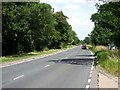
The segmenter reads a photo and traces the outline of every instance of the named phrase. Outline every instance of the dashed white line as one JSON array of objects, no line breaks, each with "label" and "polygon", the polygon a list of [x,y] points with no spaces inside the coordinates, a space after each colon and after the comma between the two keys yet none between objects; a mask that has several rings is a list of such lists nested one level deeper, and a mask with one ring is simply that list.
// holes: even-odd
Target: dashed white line
[{"label": "dashed white line", "polygon": [[65,57],[66,60],[68,57]]},{"label": "dashed white line", "polygon": [[51,65],[45,65],[47,66],[43,66],[45,67],[49,67]]},{"label": "dashed white line", "polygon": [[88,83],[92,82],[91,81],[91,79],[88,79]]},{"label": "dashed white line", "polygon": [[91,85],[86,85],[85,89],[86,88],[89,88],[90,86]]},{"label": "dashed white line", "polygon": [[16,80],[23,77],[24,77],[24,75],[21,75],[17,77],[12,80]]},{"label": "dashed white line", "polygon": [[92,51],[89,50],[92,55],[94,55]]},{"label": "dashed white line", "polygon": [[92,71],[90,71],[90,74],[92,74]]},{"label": "dashed white line", "polygon": [[90,74],[89,76],[91,79],[92,75],[92,74]]},{"label": "dashed white line", "polygon": [[92,79],[92,73],[94,68],[93,64],[94,66],[94,62],[92,62],[91,70],[90,73],[88,81],[85,88],[88,88],[86,89],[90,88],[90,84]]},{"label": "dashed white line", "polygon": [[92,71],[94,67],[93,66],[92,64],[91,71]]}]

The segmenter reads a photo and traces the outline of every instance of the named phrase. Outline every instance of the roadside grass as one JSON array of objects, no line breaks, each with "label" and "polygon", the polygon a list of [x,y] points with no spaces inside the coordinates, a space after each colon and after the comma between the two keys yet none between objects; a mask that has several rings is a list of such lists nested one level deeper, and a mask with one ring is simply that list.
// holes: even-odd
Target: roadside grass
[{"label": "roadside grass", "polygon": [[98,62],[99,66],[104,70],[109,73],[113,75],[118,76],[118,71],[119,73],[118,68],[118,62],[120,59],[119,52],[118,54],[119,50],[114,50],[112,51],[107,48],[108,47],[102,46],[95,46],[97,47],[93,46],[88,46],[91,51],[93,51],[93,53],[97,56],[99,61]]},{"label": "roadside grass", "polygon": [[4,63],[17,61],[20,60],[22,60],[32,58],[43,56],[47,55],[48,54],[53,54],[53,53],[65,50],[75,47],[76,46],[73,45],[69,46],[65,47],[67,48],[59,49],[52,49],[44,51],[38,51],[40,52],[36,51],[27,53],[20,54],[7,56],[1,57],[0,58],[0,62]]}]

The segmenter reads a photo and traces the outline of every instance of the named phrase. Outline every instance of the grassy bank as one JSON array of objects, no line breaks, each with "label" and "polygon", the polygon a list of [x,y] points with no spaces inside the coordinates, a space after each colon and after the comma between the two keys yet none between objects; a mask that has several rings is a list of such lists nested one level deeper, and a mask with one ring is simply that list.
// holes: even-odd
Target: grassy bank
[{"label": "grassy bank", "polygon": [[118,50],[114,50],[114,51],[108,49],[107,47],[103,46],[98,46],[94,47],[96,46],[90,46],[89,44],[88,48],[89,47],[91,51],[93,51],[94,54],[98,57],[99,61],[98,60],[98,65],[107,72],[113,75],[118,76],[118,62],[120,59],[120,57],[118,53],[120,52]]},{"label": "grassy bank", "polygon": [[41,56],[43,56],[57,52],[69,49],[75,47],[74,45],[72,46],[67,46],[66,48],[60,49],[52,49],[45,51],[40,51],[38,52],[36,51],[28,53],[21,54],[15,55],[5,56],[0,58],[0,62],[4,63],[8,62],[12,62],[20,60],[28,59],[29,58],[33,58]]}]

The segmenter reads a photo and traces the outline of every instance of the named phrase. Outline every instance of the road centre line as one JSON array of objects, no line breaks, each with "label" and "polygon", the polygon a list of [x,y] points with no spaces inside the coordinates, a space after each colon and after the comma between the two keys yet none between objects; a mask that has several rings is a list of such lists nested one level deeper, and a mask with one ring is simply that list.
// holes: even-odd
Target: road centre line
[{"label": "road centre line", "polygon": [[68,57],[65,57],[66,60]]},{"label": "road centre line", "polygon": [[12,80],[16,80],[23,77],[24,77],[24,75],[21,75],[17,77]]},{"label": "road centre line", "polygon": [[47,66],[43,66],[45,67],[49,67],[51,65],[45,65]]}]

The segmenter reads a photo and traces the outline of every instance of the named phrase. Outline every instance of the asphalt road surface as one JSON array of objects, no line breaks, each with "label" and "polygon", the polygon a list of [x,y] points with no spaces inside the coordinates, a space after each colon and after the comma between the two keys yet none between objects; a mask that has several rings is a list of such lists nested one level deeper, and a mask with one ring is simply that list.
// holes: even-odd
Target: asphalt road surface
[{"label": "asphalt road surface", "polygon": [[35,60],[19,64],[6,67],[2,68],[2,88],[86,88],[86,86],[90,80],[89,81],[89,76],[90,74],[93,61],[93,59],[91,59],[92,55],[90,51],[87,49],[84,50],[79,47],[77,47],[60,53],[49,56]]}]

